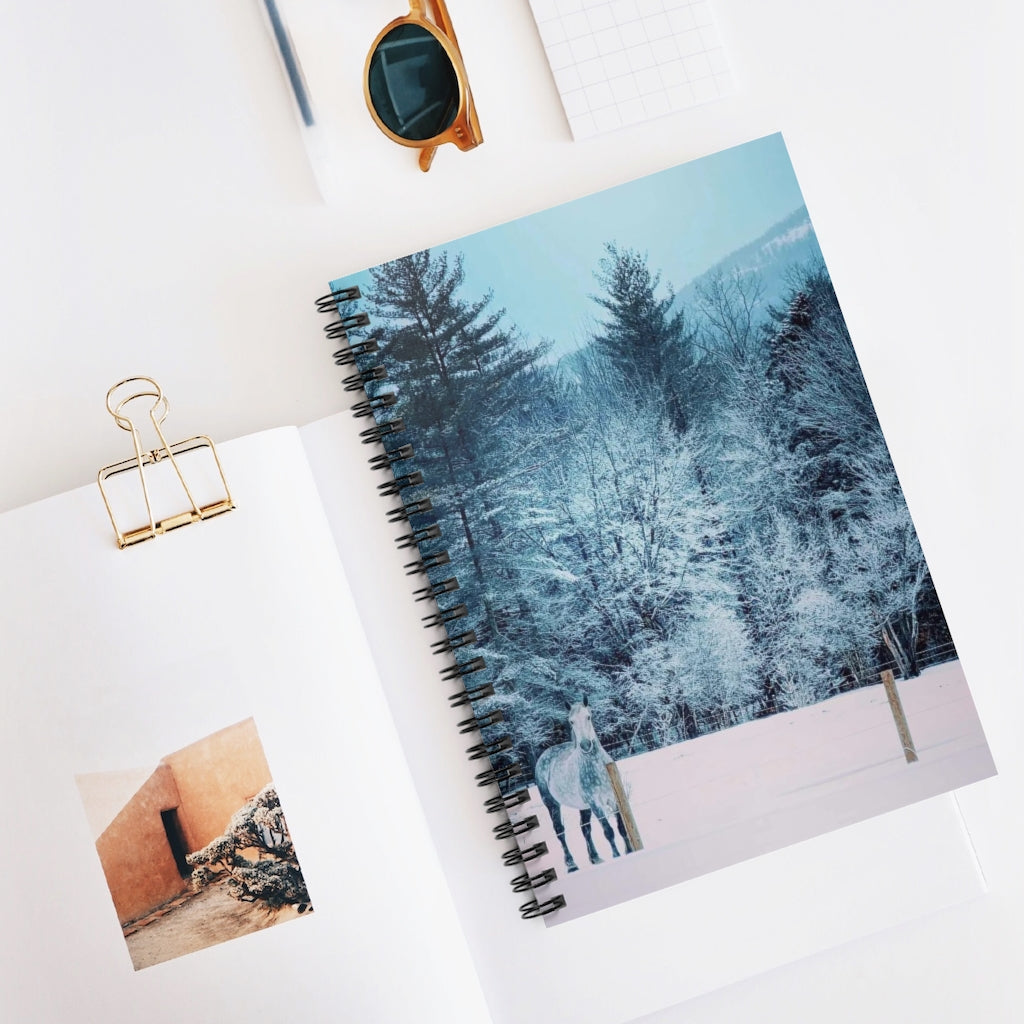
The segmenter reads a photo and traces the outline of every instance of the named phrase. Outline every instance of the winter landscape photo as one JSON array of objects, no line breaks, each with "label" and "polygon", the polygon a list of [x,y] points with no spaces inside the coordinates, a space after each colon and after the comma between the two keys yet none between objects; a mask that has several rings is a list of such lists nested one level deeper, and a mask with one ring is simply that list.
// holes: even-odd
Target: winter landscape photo
[{"label": "winter landscape photo", "polygon": [[396,511],[423,601],[437,600],[443,648],[453,651],[494,768],[533,877],[555,875],[568,904],[554,922],[775,849],[986,777],[995,770],[945,618],[784,143],[778,134],[336,281],[361,293],[340,311],[366,313],[371,325],[352,330],[337,355],[344,364],[349,346],[374,339],[377,349],[355,355],[378,425],[401,419],[403,431],[383,434],[382,475],[395,473]]},{"label": "winter landscape photo", "polygon": [[295,918],[313,909],[254,721],[250,718],[204,737],[137,770],[96,772],[75,776],[117,916],[133,966],[137,970]]}]

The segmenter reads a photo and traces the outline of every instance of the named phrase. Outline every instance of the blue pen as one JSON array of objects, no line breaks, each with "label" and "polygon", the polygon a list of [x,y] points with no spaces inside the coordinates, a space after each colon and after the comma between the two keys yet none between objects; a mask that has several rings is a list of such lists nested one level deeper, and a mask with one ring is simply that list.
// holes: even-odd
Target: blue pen
[{"label": "blue pen", "polygon": [[338,189],[334,186],[335,163],[331,156],[330,138],[323,124],[318,122],[314,112],[310,91],[306,82],[298,56],[278,0],[260,0],[266,23],[294,98],[301,132],[309,160],[322,197],[329,202]]},{"label": "blue pen", "polygon": [[264,0],[267,15],[269,19],[271,30],[284,66],[284,70],[291,85],[303,122],[307,126],[313,126],[315,122],[307,86],[290,37],[275,0]]}]

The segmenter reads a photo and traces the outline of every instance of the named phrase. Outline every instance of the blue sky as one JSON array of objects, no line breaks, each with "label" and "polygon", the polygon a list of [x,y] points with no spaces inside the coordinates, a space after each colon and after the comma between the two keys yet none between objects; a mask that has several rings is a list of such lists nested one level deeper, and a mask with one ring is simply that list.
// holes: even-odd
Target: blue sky
[{"label": "blue sky", "polygon": [[[781,136],[776,134],[474,234],[434,249],[464,254],[466,276],[463,295],[472,300],[492,289],[496,306],[504,306],[513,322],[531,339],[548,338],[556,342],[556,354],[571,351],[586,339],[586,330],[600,311],[589,296],[599,289],[593,276],[607,241],[648,253],[650,268],[661,271],[663,280],[679,289],[727,255],[755,239],[804,203]],[[367,289],[369,274],[360,274],[344,279]]]}]

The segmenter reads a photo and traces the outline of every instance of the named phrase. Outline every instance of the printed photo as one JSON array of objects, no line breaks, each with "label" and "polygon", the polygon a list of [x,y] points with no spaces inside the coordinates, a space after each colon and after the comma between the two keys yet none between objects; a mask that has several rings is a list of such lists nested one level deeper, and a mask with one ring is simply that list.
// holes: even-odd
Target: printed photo
[{"label": "printed photo", "polygon": [[349,348],[373,400],[361,410],[383,425],[401,418],[402,432],[380,431],[402,506],[392,517],[408,523],[406,544],[419,543],[429,581],[420,596],[436,597],[451,648],[516,828],[526,867],[524,890],[554,874],[568,906],[545,920],[560,921],[981,779],[995,770],[928,567],[783,141],[777,134],[331,283],[360,290],[340,311],[368,315],[369,327],[354,326],[336,358],[344,364]]},{"label": "printed photo", "polygon": [[310,913],[312,906],[254,721],[250,718],[209,735],[175,752],[155,757],[152,765],[141,769],[78,775],[76,779],[113,903],[136,971]]}]

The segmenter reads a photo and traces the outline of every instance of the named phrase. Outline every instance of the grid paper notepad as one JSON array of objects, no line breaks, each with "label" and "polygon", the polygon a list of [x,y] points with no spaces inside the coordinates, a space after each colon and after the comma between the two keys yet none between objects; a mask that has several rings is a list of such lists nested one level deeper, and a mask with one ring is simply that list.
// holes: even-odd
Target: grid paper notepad
[{"label": "grid paper notepad", "polygon": [[529,0],[574,138],[579,140],[700,104],[731,93],[735,87],[708,0]]}]

